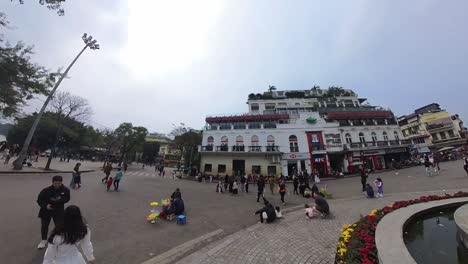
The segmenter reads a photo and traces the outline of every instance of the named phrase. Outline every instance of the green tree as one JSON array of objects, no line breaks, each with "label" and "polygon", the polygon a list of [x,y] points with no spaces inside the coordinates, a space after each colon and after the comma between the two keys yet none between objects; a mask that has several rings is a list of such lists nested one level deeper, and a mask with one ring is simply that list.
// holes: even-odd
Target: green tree
[{"label": "green tree", "polygon": [[183,158],[184,158],[184,167],[190,169],[195,166],[199,169],[200,161],[200,156],[198,152],[198,145],[201,145],[202,141],[202,134],[196,130],[190,129],[190,130],[178,136],[176,136],[174,140],[176,145],[180,150]]},{"label": "green tree", "polygon": [[[56,10],[58,15],[61,16],[65,15],[64,14],[64,9],[62,8],[62,4],[67,0],[38,0],[39,4],[44,5],[49,9],[52,10]],[[17,1],[21,4],[24,4],[25,1],[23,0],[19,0]],[[11,0],[12,2],[17,0]]]},{"label": "green tree", "polygon": [[[0,36],[0,110],[5,117],[11,117],[18,113],[23,105],[35,95],[47,95],[48,91],[48,87],[50,87],[54,84],[57,73],[50,73],[47,69],[32,62],[30,57],[33,53],[31,45],[26,47],[24,43],[20,42],[13,46],[3,40],[3,36]],[[0,13],[0,28],[5,28],[8,24],[4,13]]]},{"label": "green tree", "polygon": [[132,123],[122,123],[115,131],[115,136],[117,139],[119,145],[120,155],[120,164],[126,158],[128,153],[132,152],[133,153],[137,151],[141,151],[145,142],[146,135],[148,134],[148,130],[144,127],[138,126],[133,126]]}]

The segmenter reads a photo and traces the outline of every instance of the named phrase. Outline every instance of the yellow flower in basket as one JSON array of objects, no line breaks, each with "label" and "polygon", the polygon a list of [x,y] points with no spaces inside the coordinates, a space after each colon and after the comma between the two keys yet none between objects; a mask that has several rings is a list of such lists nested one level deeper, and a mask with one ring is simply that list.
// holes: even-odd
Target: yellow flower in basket
[{"label": "yellow flower in basket", "polygon": [[151,201],[150,206],[157,206],[160,204],[157,202],[152,202]]}]

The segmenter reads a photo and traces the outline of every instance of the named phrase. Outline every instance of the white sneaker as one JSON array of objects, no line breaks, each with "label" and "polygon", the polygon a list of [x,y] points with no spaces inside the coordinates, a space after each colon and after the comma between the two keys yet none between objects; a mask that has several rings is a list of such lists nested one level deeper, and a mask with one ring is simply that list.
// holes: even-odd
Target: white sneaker
[{"label": "white sneaker", "polygon": [[47,240],[40,240],[42,241],[38,244],[37,248],[40,249],[44,249],[45,248],[47,244]]}]

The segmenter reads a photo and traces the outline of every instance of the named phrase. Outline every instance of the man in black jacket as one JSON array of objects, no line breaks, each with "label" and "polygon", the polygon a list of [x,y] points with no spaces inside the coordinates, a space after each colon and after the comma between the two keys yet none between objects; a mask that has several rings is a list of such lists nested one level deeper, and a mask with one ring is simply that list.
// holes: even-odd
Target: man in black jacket
[{"label": "man in black jacket", "polygon": [[272,204],[271,204],[263,197],[264,202],[265,206],[263,208],[256,211],[255,214],[260,214],[260,222],[263,223],[265,219],[267,223],[271,223],[272,222],[276,219],[276,213],[275,209]]},{"label": "man in black jacket", "polygon": [[261,175],[257,183],[258,190],[257,195],[257,202],[259,202],[260,197],[263,196],[265,186],[265,182],[263,176]]},{"label": "man in black jacket", "polygon": [[37,202],[40,207],[39,216],[41,219],[41,235],[42,241],[38,244],[38,250],[46,247],[47,243],[48,229],[51,219],[53,219],[56,226],[62,224],[63,220],[64,208],[64,204],[70,200],[70,193],[69,189],[62,184],[63,180],[62,176],[54,176],[52,179],[52,185],[43,189],[38,196]]}]

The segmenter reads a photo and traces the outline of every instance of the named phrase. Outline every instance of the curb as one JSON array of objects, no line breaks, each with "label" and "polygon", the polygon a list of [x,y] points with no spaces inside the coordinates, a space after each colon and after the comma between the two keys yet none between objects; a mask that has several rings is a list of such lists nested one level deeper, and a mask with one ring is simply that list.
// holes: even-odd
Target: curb
[{"label": "curb", "polygon": [[[67,171],[49,170],[45,171],[45,170],[43,171],[0,171],[0,174],[36,174],[53,173],[73,173],[73,171]],[[97,171],[95,170],[83,170],[85,171],[81,171],[81,173],[87,173]]]},{"label": "curb", "polygon": [[202,246],[202,245],[210,243],[221,238],[224,234],[224,230],[220,229],[211,232],[194,239],[186,242],[165,252],[140,264],[166,264],[173,263],[178,260],[188,255],[196,250]]}]

